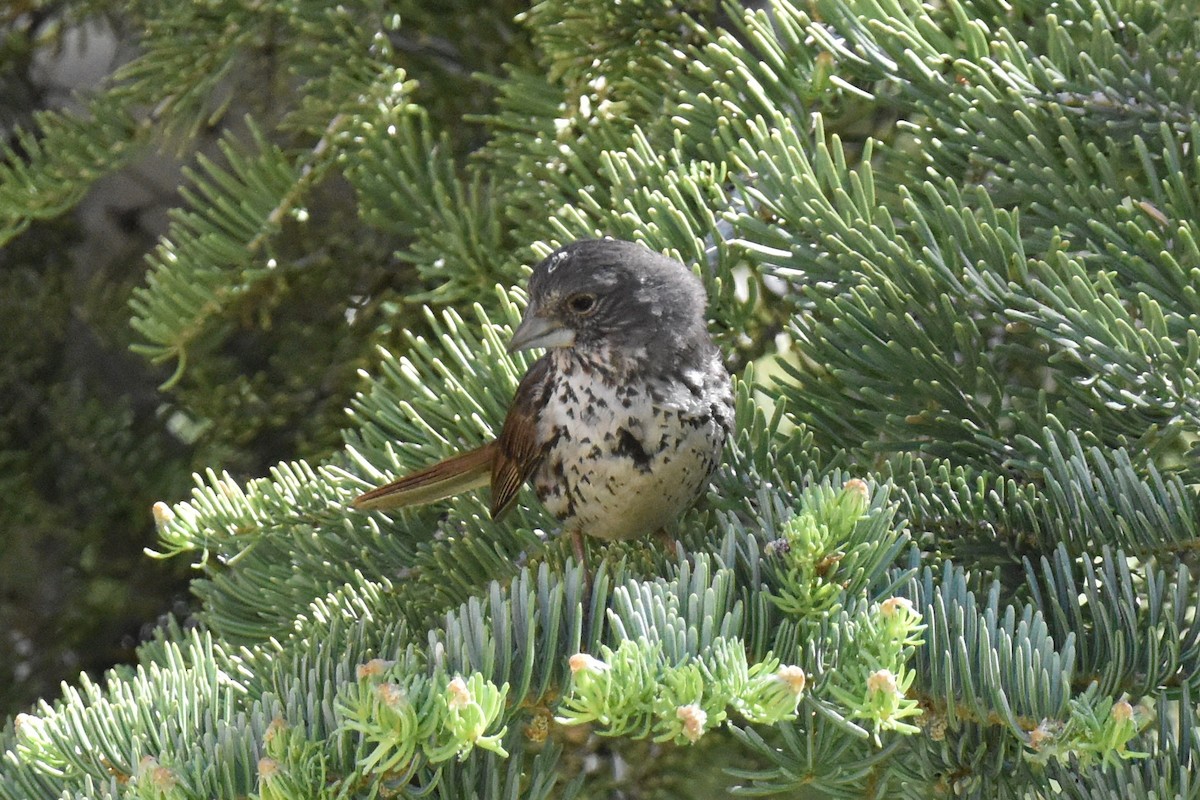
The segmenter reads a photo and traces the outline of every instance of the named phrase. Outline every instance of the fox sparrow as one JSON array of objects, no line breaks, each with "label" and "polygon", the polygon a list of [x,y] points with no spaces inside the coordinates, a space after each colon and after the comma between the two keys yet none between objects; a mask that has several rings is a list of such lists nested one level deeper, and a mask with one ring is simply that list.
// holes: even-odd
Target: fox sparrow
[{"label": "fox sparrow", "polygon": [[541,502],[572,536],[576,554],[582,559],[582,533],[607,540],[627,539],[667,527],[697,498],[717,465],[733,416],[729,375],[705,327],[706,296],[702,283],[685,265],[624,240],[580,240],[556,250],[535,268],[529,282],[529,305],[509,344],[510,353],[540,346],[547,349],[521,379],[498,440],[449,458],[354,499],[358,509],[378,509],[427,503],[491,483],[491,516],[498,519],[513,503],[523,483],[530,479]]}]

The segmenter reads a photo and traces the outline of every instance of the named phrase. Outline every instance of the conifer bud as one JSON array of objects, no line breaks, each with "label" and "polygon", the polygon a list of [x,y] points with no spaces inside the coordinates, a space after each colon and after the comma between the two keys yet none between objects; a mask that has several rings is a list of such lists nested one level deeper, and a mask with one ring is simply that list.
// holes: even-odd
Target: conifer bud
[{"label": "conifer bud", "polygon": [[465,681],[460,677],[454,677],[447,686],[447,690],[450,696],[447,705],[450,710],[457,711],[464,709],[472,702],[472,698]]},{"label": "conifer bud", "polygon": [[882,694],[895,695],[897,692],[897,684],[896,677],[892,671],[885,669],[881,669],[871,674],[867,679],[867,686],[870,693],[875,694]]},{"label": "conifer bud", "polygon": [[377,677],[382,675],[395,662],[386,660],[379,658],[375,658],[357,667],[356,674],[359,680],[371,677]]},{"label": "conifer bud", "polygon": [[843,487],[846,492],[857,496],[864,504],[869,500],[870,494],[868,485],[865,481],[855,478],[847,481]]},{"label": "conifer bud", "polygon": [[703,735],[707,719],[707,713],[697,704],[688,704],[677,708],[676,716],[683,724],[683,734],[689,741],[694,743]]},{"label": "conifer bud", "polygon": [[168,504],[161,501],[153,503],[152,510],[153,517],[157,528],[161,531],[175,521],[175,514]]},{"label": "conifer bud", "polygon": [[793,665],[783,665],[776,671],[776,677],[788,685],[792,692],[797,695],[802,693],[806,684],[806,675],[801,667]]},{"label": "conifer bud", "polygon": [[405,697],[405,693],[399,686],[389,683],[379,684],[375,689],[377,696],[384,706],[394,709],[399,707],[404,701]]},{"label": "conifer bud", "polygon": [[865,481],[855,478],[847,481],[843,486],[843,490],[838,502],[856,517],[863,515],[868,510],[870,503],[870,490],[868,485]]},{"label": "conifer bud", "polygon": [[541,708],[536,710],[524,729],[524,733],[527,739],[535,744],[539,744],[545,742],[549,734],[552,717],[546,708]]},{"label": "conifer bud", "polygon": [[569,664],[571,671],[573,675],[581,671],[590,672],[601,672],[609,669],[609,665],[590,655],[585,653],[578,653],[570,657]]},{"label": "conifer bud", "polygon": [[1029,732],[1029,745],[1035,751],[1039,750],[1056,739],[1061,728],[1061,724],[1048,719],[1043,719],[1034,729]]},{"label": "conifer bud", "polygon": [[264,734],[264,743],[270,744],[279,733],[287,728],[287,723],[283,718],[276,716],[268,726]]},{"label": "conifer bud", "polygon": [[896,616],[899,612],[904,611],[911,613],[915,611],[912,601],[903,597],[890,597],[882,602],[880,606],[880,613],[885,618],[891,618]]}]

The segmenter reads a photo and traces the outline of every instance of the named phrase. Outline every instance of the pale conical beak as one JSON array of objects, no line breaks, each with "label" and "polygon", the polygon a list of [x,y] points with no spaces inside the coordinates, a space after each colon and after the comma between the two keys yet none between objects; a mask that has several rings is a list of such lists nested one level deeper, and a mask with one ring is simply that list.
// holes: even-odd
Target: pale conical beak
[{"label": "pale conical beak", "polygon": [[527,312],[512,337],[507,348],[509,353],[540,347],[544,348],[571,347],[575,341],[574,331],[551,319]]}]

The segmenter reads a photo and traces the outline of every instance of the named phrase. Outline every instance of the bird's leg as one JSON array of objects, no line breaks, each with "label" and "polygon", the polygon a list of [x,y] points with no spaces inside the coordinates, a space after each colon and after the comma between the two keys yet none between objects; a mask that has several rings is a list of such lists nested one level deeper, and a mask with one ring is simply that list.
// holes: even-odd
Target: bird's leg
[{"label": "bird's leg", "polygon": [[582,532],[578,530],[573,530],[571,534],[573,552],[577,560],[580,565],[586,565],[585,554],[585,545]]},{"label": "bird's leg", "polygon": [[659,541],[664,550],[668,553],[686,558],[686,551],[680,541],[664,526],[658,529],[654,535]]},{"label": "bird's leg", "polygon": [[583,570],[584,578],[584,590],[586,606],[585,615],[590,609],[593,578],[591,569],[586,559],[586,544],[581,531],[576,530],[571,533],[572,541],[572,549],[578,563]]},{"label": "bird's leg", "polygon": [[584,584],[582,601],[584,605],[583,611],[584,615],[583,622],[585,631],[590,628],[591,620],[592,594],[593,577],[590,567],[587,563],[585,544],[582,532],[578,529],[571,531],[571,542],[573,552],[578,563],[583,569]]}]

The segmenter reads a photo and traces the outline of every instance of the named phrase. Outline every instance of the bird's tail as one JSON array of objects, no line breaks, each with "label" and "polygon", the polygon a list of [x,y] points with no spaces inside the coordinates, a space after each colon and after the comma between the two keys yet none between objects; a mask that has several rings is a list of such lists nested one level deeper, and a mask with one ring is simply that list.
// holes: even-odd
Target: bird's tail
[{"label": "bird's tail", "polygon": [[492,442],[479,448],[456,455],[361,495],[352,501],[353,507],[362,510],[386,509],[427,504],[487,485],[490,481],[496,442]]}]

